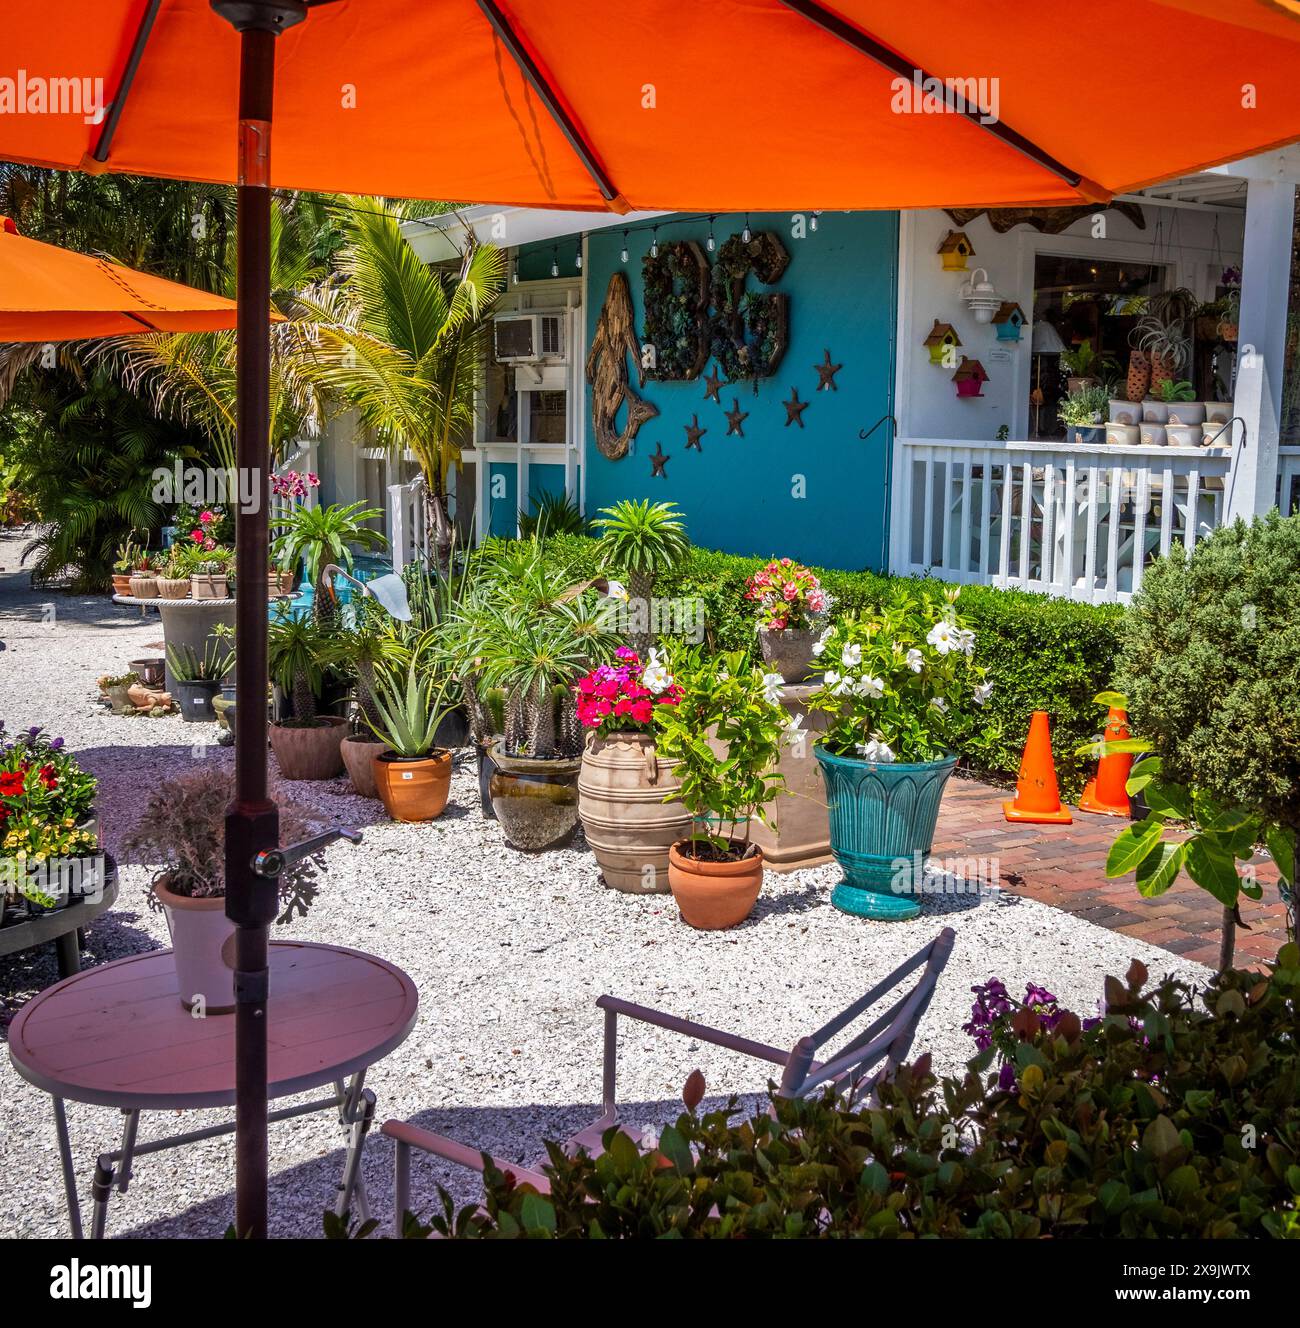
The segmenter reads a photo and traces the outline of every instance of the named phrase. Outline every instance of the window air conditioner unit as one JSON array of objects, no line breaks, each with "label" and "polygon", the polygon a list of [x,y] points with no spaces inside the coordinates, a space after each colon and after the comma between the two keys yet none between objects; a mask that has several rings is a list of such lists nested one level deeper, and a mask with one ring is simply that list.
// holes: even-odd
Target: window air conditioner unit
[{"label": "window air conditioner unit", "polygon": [[494,352],[497,363],[534,363],[544,360],[563,360],[565,355],[562,314],[499,314],[494,320]]}]

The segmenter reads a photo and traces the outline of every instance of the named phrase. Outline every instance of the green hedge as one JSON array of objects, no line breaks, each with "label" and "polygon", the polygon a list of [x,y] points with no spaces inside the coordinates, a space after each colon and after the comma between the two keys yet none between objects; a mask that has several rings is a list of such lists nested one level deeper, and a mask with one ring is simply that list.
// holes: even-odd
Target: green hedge
[{"label": "green hedge", "polygon": [[[1011,590],[971,585],[961,589],[960,610],[977,634],[977,656],[996,686],[987,711],[995,736],[977,752],[967,753],[970,766],[987,774],[1015,777],[1032,711],[1044,708],[1049,714],[1062,796],[1076,798],[1087,776],[1087,762],[1073,755],[1076,747],[1101,731],[1101,713],[1091,698],[1113,684],[1122,607],[1096,606]],[[752,608],[743,598],[746,579],[767,560],[694,547],[680,567],[656,581],[657,597],[700,597],[704,603],[707,640],[718,649],[751,648],[755,642]],[[873,573],[814,569],[836,601],[835,611],[877,609],[902,583],[902,579]],[[552,536],[546,547],[579,578],[611,571],[598,563],[595,540],[579,536]],[[932,580],[922,584],[937,592],[946,587]]]}]

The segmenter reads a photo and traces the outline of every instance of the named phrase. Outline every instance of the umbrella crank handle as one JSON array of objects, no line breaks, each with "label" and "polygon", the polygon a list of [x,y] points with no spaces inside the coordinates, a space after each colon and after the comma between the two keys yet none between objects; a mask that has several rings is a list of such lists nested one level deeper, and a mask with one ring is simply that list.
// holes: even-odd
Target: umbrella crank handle
[{"label": "umbrella crank handle", "polygon": [[253,858],[252,869],[258,876],[271,880],[277,879],[288,866],[316,853],[340,838],[354,844],[362,843],[362,832],[344,828],[336,828],[293,845],[261,851]]}]

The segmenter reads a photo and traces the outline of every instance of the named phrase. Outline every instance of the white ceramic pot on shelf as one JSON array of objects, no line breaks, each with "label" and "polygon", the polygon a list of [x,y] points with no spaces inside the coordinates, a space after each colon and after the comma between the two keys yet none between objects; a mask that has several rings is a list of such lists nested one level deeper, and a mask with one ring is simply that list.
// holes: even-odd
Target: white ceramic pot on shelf
[{"label": "white ceramic pot on shelf", "polygon": [[1142,415],[1142,404],[1133,402],[1125,398],[1109,400],[1108,407],[1108,422],[1126,425],[1133,425],[1140,424]]},{"label": "white ceramic pot on shelf", "polygon": [[1111,423],[1106,426],[1105,440],[1108,445],[1117,446],[1134,446],[1138,444],[1140,433],[1139,426],[1135,424],[1130,425],[1115,423]]},{"label": "white ceramic pot on shelf", "polygon": [[1142,423],[1165,424],[1168,419],[1168,404],[1163,401],[1154,399],[1147,399],[1142,402]]},{"label": "white ceramic pot on shelf", "polygon": [[1204,403],[1193,401],[1169,402],[1168,409],[1167,423],[1171,425],[1198,425],[1204,422],[1206,415]]},{"label": "white ceramic pot on shelf", "polygon": [[1167,429],[1166,424],[1143,421],[1139,429],[1139,438],[1142,446],[1168,446]]}]

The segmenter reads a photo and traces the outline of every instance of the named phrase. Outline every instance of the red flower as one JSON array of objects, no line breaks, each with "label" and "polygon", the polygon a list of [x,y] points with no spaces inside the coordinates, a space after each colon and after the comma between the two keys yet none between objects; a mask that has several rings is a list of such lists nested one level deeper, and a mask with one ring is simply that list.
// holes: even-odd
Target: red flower
[{"label": "red flower", "polygon": [[631,715],[634,721],[644,724],[650,723],[652,718],[652,703],[647,699],[642,698],[630,704]]},{"label": "red flower", "polygon": [[7,797],[12,797],[21,795],[24,789],[24,775],[20,772],[6,772],[0,774],[0,796]]},{"label": "red flower", "polygon": [[52,765],[45,765],[40,769],[39,774],[40,780],[46,789],[56,789],[58,781],[55,769]]},{"label": "red flower", "polygon": [[197,544],[202,544],[205,537],[203,531],[195,528],[191,533],[190,537],[191,541]]}]

